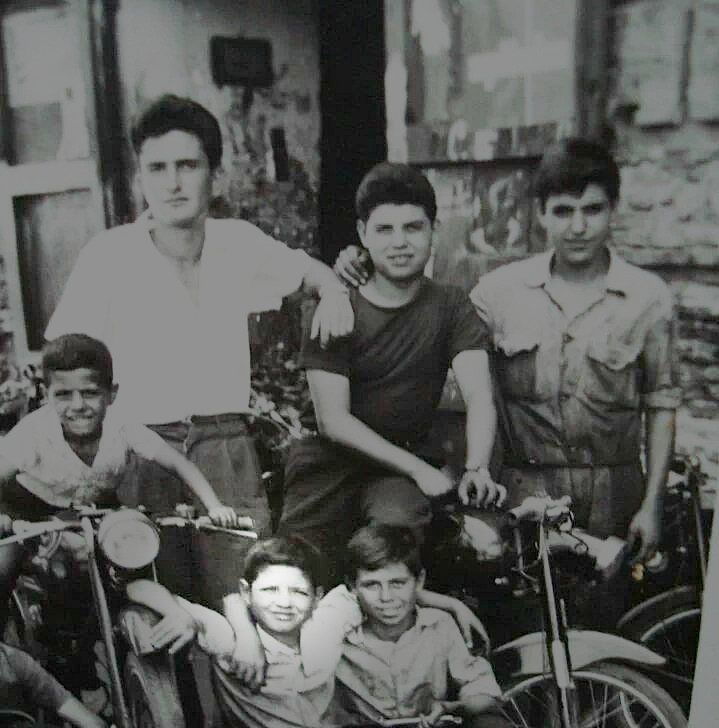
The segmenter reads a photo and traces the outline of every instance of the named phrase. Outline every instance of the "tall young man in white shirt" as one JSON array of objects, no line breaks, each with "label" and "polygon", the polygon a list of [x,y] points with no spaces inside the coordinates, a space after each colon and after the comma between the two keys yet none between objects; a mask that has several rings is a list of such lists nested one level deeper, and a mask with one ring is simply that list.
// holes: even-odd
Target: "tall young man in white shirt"
[{"label": "tall young man in white shirt", "polygon": [[[254,517],[261,532],[269,525],[269,509],[260,479],[254,447],[246,427],[250,382],[250,359],[246,314],[256,310],[257,295],[278,299],[302,287],[318,295],[320,300],[312,328],[322,341],[351,332],[354,318],[346,291],[329,268],[300,250],[291,250],[246,221],[210,219],[208,215],[214,176],[220,166],[222,142],[219,124],[213,115],[192,100],[169,95],[159,98],[142,113],[132,128],[132,142],[138,158],[139,180],[149,209],[134,223],[100,233],[82,251],[46,331],[47,339],[69,332],[84,332],[105,342],[113,355],[120,387],[116,408],[134,421],[149,425],[202,469],[221,500],[240,512]],[[201,558],[204,586],[194,590],[200,601],[211,601],[236,585],[238,558],[220,559],[206,552]],[[154,510],[170,508],[182,498],[181,485],[156,468],[146,472],[139,498]],[[181,579],[173,588],[185,594],[188,589]]]}]

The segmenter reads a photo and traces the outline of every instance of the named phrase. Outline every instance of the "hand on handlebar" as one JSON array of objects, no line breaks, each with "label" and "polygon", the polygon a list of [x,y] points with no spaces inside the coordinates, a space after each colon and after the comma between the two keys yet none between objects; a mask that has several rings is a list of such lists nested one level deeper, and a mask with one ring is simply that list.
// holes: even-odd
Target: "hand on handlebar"
[{"label": "hand on handlebar", "polygon": [[224,505],[219,505],[219,506],[208,509],[208,514],[212,523],[226,528],[236,528],[240,526],[240,518],[232,507]]},{"label": "hand on handlebar", "polygon": [[496,483],[486,469],[465,471],[459,484],[458,491],[458,496],[463,505],[470,505],[478,508],[503,505],[508,492],[503,485]]}]

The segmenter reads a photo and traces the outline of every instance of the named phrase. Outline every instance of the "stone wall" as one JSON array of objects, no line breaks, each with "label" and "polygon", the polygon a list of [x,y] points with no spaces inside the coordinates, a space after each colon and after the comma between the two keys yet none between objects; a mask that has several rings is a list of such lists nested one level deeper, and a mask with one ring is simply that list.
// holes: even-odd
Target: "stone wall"
[{"label": "stone wall", "polygon": [[[695,73],[699,72],[699,63],[695,60],[697,38],[705,29],[697,14],[717,2],[689,3],[682,0],[654,0],[650,4],[640,0],[620,5],[615,12],[612,80],[609,104],[609,119],[614,130],[622,172],[622,200],[617,211],[614,238],[616,247],[628,261],[653,269],[670,284],[677,306],[678,357],[684,401],[678,417],[678,449],[682,452],[699,454],[707,471],[715,481],[719,476],[719,129],[715,123],[694,121],[690,103]],[[680,80],[670,122],[652,125],[642,123],[642,94],[627,99],[625,58],[628,65],[640,52],[621,31],[621,18],[627,11],[652,12],[645,20],[659,36],[674,35],[678,47],[655,48],[658,59],[679,66],[671,76]],[[680,33],[667,31],[662,25],[679,20]]]}]

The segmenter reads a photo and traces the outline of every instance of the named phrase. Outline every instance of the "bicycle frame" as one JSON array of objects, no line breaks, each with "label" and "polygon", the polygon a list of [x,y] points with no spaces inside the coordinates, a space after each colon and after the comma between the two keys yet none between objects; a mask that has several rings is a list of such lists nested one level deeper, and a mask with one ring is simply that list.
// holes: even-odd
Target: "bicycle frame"
[{"label": "bicycle frame", "polygon": [[544,620],[544,631],[530,633],[503,645],[493,651],[493,661],[505,659],[516,666],[512,674],[513,679],[546,673],[549,665],[556,689],[556,698],[562,728],[576,728],[577,717],[573,714],[572,692],[575,688],[572,677],[573,671],[603,660],[629,662],[656,667],[663,665],[666,661],[663,657],[642,646],[617,636],[589,630],[574,630],[568,628],[565,610],[552,566],[548,535],[550,530],[559,528],[562,521],[549,522],[545,516],[539,524],[539,560],[541,575],[539,582]]}]

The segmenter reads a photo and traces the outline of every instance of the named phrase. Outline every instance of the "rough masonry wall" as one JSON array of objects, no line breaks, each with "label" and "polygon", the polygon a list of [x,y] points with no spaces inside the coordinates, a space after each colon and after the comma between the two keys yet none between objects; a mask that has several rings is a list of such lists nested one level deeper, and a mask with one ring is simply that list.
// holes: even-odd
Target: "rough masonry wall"
[{"label": "rough masonry wall", "polygon": [[[621,18],[615,14],[614,59],[609,107],[622,169],[622,200],[617,211],[614,238],[617,249],[631,262],[653,269],[671,285],[678,312],[678,357],[684,402],[678,417],[678,450],[698,454],[715,482],[719,479],[719,129],[715,123],[694,121],[689,101],[699,65],[696,59],[696,39],[704,27],[701,19],[697,22],[697,9],[706,10],[717,2],[692,3],[681,0],[655,0],[650,4],[638,1],[624,4],[616,13],[636,12],[651,13],[642,19],[657,37],[675,36],[677,47],[653,45],[657,60],[666,62],[668,70],[679,64],[673,75],[679,82],[671,124],[642,125],[642,95],[628,99],[622,59],[632,59],[643,51],[627,44],[627,37],[621,33]],[[680,32],[664,26],[669,23],[678,24]]]}]

